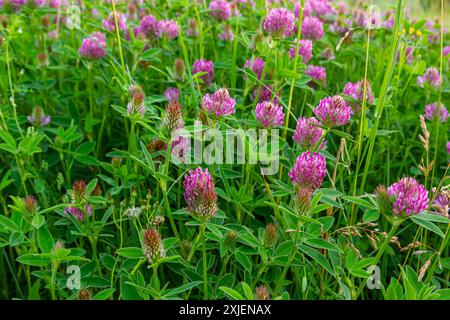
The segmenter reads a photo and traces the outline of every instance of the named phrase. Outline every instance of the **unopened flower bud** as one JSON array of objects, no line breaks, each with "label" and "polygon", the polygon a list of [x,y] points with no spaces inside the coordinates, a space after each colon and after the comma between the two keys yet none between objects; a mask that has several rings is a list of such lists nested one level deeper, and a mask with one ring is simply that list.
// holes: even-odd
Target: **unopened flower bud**
[{"label": "unopened flower bud", "polygon": [[267,224],[264,230],[263,241],[263,246],[267,248],[272,247],[274,246],[277,240],[277,229],[275,225],[271,223]]},{"label": "unopened flower bud", "polygon": [[148,229],[144,231],[143,240],[143,244],[144,254],[149,262],[152,263],[160,258],[165,256],[165,253],[161,239],[157,230],[155,229]]},{"label": "unopened flower bud", "polygon": [[80,289],[78,293],[78,300],[91,300],[92,298],[92,294],[90,290],[88,289]]},{"label": "unopened flower bud", "polygon": [[28,217],[29,216],[33,216],[37,213],[38,207],[38,205],[36,199],[35,200],[34,196],[28,195],[30,196],[26,196],[23,201],[24,203],[25,211]]},{"label": "unopened flower bud", "polygon": [[265,286],[261,285],[262,286],[257,287],[255,291],[255,299],[258,300],[268,300],[270,299],[270,295],[269,291]]}]

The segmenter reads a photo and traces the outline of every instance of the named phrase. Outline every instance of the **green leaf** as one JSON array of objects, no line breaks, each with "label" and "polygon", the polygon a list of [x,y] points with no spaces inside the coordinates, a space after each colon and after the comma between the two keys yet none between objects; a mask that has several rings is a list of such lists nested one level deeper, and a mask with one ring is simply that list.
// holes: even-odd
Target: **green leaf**
[{"label": "green leaf", "polygon": [[93,300],[106,300],[111,297],[114,293],[116,289],[114,288],[110,288],[103,290],[97,293],[93,298]]},{"label": "green leaf", "polygon": [[40,250],[44,253],[50,253],[54,247],[55,243],[53,236],[51,234],[46,227],[43,227],[38,230],[38,241]]},{"label": "green leaf", "polygon": [[191,289],[203,283],[203,281],[194,281],[173,289],[165,290],[161,292],[162,296],[165,296],[166,298],[175,296],[181,293]]},{"label": "green leaf", "polygon": [[252,290],[250,286],[245,282],[241,282],[241,284],[242,286],[247,300],[254,300],[254,298]]},{"label": "green leaf", "polygon": [[83,154],[86,155],[90,153],[94,150],[95,146],[95,141],[90,141],[82,144],[77,148],[75,152],[79,154]]},{"label": "green leaf", "polygon": [[372,209],[376,209],[374,205],[371,203],[367,201],[357,197],[349,196],[342,196],[343,199],[356,204],[365,207]]},{"label": "green leaf", "polygon": [[21,233],[21,229],[19,227],[16,223],[7,217],[3,215],[0,215],[0,225],[1,225],[6,229],[12,232],[14,232]]},{"label": "green leaf", "polygon": [[45,222],[45,217],[42,215],[35,215],[32,220],[32,223],[31,223],[34,228],[37,229],[41,228],[41,227]]},{"label": "green leaf", "polygon": [[123,257],[133,259],[139,259],[143,257],[143,251],[141,248],[133,247],[127,247],[125,248],[121,248],[116,251],[117,254]]},{"label": "green leaf", "polygon": [[16,260],[20,263],[25,265],[38,266],[46,266],[50,264],[51,262],[51,258],[46,255],[30,253],[19,256]]},{"label": "green leaf", "polygon": [[249,272],[251,272],[252,268],[252,263],[248,256],[241,252],[242,251],[237,250],[235,253],[235,256],[237,260],[244,268],[246,270]]},{"label": "green leaf", "polygon": [[87,194],[91,194],[94,190],[97,184],[98,180],[96,177],[95,179],[91,180],[86,187]]},{"label": "green leaf", "polygon": [[223,291],[227,297],[231,299],[232,300],[245,300],[243,296],[233,289],[228,287],[222,286],[220,286],[219,289]]},{"label": "green leaf", "polygon": [[331,251],[335,251],[341,253],[342,253],[341,249],[334,244],[319,238],[313,238],[315,239],[311,239],[305,240],[305,243],[315,248],[321,249],[325,249]]},{"label": "green leaf", "polygon": [[325,257],[316,250],[307,246],[303,245],[299,245],[298,248],[318,263],[328,272],[333,276],[333,272],[331,267],[329,263]]},{"label": "green leaf", "polygon": [[363,221],[366,222],[372,222],[378,220],[380,216],[380,214],[378,210],[374,210],[370,209],[366,211],[363,216]]},{"label": "green leaf", "polygon": [[411,217],[411,220],[415,223],[438,235],[443,238],[444,238],[444,234],[433,222],[426,220],[420,218],[420,215],[416,215]]}]

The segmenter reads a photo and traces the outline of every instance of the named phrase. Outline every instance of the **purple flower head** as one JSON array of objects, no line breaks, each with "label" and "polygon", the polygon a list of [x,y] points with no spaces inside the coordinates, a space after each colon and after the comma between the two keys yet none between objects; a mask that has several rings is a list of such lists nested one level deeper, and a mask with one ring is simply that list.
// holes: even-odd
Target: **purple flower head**
[{"label": "purple flower head", "polygon": [[314,40],[318,40],[322,38],[324,34],[323,25],[322,20],[321,22],[319,18],[312,16],[310,17],[305,17],[302,24],[302,35],[307,39]]},{"label": "purple flower head", "polygon": [[106,52],[106,36],[99,31],[93,33],[82,41],[82,44],[78,51],[81,56],[95,60],[97,60],[105,56]]},{"label": "purple flower head", "polygon": [[204,59],[200,59],[200,60],[195,61],[193,65],[193,72],[192,70],[193,75],[194,75],[201,72],[205,74],[200,76],[200,79],[202,79],[205,86],[209,87],[213,80],[214,76],[214,66],[212,61],[208,61]]},{"label": "purple flower head", "polygon": [[196,38],[197,37],[199,36],[199,32],[197,20],[195,19],[189,19],[188,21],[188,25],[185,33],[186,33],[187,36]]},{"label": "purple flower head", "polygon": [[[305,1],[304,14],[304,16],[309,16],[314,15],[320,17],[333,15],[337,13],[330,2],[327,0],[307,0],[309,1]],[[299,18],[300,4],[298,1],[297,3],[294,12],[296,17]]]},{"label": "purple flower head", "polygon": [[27,0],[10,0],[10,4],[14,6],[15,7],[20,7],[26,4]]},{"label": "purple flower head", "polygon": [[405,54],[406,60],[408,64],[412,64],[414,60],[413,48],[412,46],[408,46],[405,51]]},{"label": "purple flower head", "polygon": [[188,174],[185,175],[185,179],[183,183],[184,189],[184,197],[187,204],[187,210],[193,214],[198,215],[206,219],[216,214],[218,209],[217,204],[217,196],[212,178],[207,169],[204,170],[199,167],[194,170],[190,170]]},{"label": "purple flower head", "polygon": [[393,211],[394,215],[405,215],[418,214],[427,209],[429,200],[428,199],[428,192],[423,185],[419,184],[414,178],[410,177],[406,177],[393,184],[388,188],[388,193],[391,198],[392,196],[393,206]]},{"label": "purple flower head", "polygon": [[178,25],[175,21],[171,19],[172,20],[162,20],[158,22],[156,32],[156,36],[160,38],[161,37],[165,36],[170,40],[177,38],[179,33],[179,29]]},{"label": "purple flower head", "polygon": [[28,121],[33,125],[37,127],[41,127],[45,126],[49,124],[51,120],[51,117],[45,114],[42,108],[38,107],[35,107],[31,115],[27,116]]},{"label": "purple flower head", "polygon": [[348,123],[350,119],[352,110],[350,106],[347,106],[344,100],[341,96],[337,95],[332,97],[327,97],[321,100],[318,105],[314,108],[313,112],[324,126],[329,127],[344,125]]},{"label": "purple flower head", "polygon": [[178,135],[172,140],[172,144],[171,150],[172,156],[176,157],[181,163],[186,163],[189,156],[190,146],[190,139],[182,135]]},{"label": "purple flower head", "polygon": [[282,106],[281,106],[276,103],[269,101],[259,102],[256,106],[255,111],[256,117],[261,126],[263,126],[266,128],[270,128],[277,127],[283,125],[284,121],[284,114]]},{"label": "purple flower head", "polygon": [[158,23],[157,19],[153,16],[152,15],[148,15],[143,17],[140,23],[140,31],[147,37],[152,37],[155,33],[157,29],[157,25]]},{"label": "purple flower head", "polygon": [[[296,128],[293,136],[293,140],[301,146],[309,150],[313,149],[318,142],[319,142],[321,138],[323,133],[323,128],[319,127],[320,123],[316,118],[312,117],[308,118],[304,117],[299,117],[297,123]],[[319,149],[323,149],[326,144],[325,138],[319,147]]]},{"label": "purple flower head", "polygon": [[223,33],[222,31],[219,35],[219,39],[223,41],[233,41],[234,37],[234,34],[230,26],[228,25],[227,24],[224,28]]},{"label": "purple flower head", "polygon": [[434,102],[436,103],[426,105],[425,109],[424,116],[426,119],[431,121],[438,117],[442,123],[446,122],[447,118],[449,117],[449,113],[446,107],[441,103],[440,106],[438,115],[438,102]]},{"label": "purple flower head", "polygon": [[344,86],[343,92],[344,94],[351,97],[355,101],[348,103],[352,108],[354,113],[358,112],[361,107],[362,102],[364,97],[364,90],[366,90],[366,103],[372,104],[374,100],[373,92],[370,83],[363,80],[354,83],[349,82]]},{"label": "purple flower head", "polygon": [[433,207],[437,209],[437,213],[438,213],[445,216],[450,217],[450,190],[442,190],[439,194],[434,201],[433,206]]},{"label": "purple flower head", "polygon": [[131,97],[129,102],[127,106],[127,115],[132,116],[139,114],[142,116],[140,117],[144,116],[146,110],[145,107],[145,95],[140,86],[131,85],[129,89],[129,92]]},{"label": "purple flower head", "polygon": [[298,188],[304,188],[313,192],[320,187],[322,183],[327,171],[325,158],[320,154],[316,152],[305,151],[297,158],[294,166],[289,172],[289,176],[292,183]]},{"label": "purple flower head", "polygon": [[429,67],[431,68],[427,68],[423,76],[418,76],[417,80],[417,84],[421,87],[423,87],[427,83],[437,89],[438,89],[440,85],[441,79],[438,69],[433,67]]},{"label": "purple flower head", "polygon": [[41,7],[45,5],[47,1],[48,0],[33,0],[34,5],[37,7]]},{"label": "purple flower head", "polygon": [[[277,104],[279,98],[278,94],[274,93],[272,93],[273,89],[271,85],[267,83],[267,85],[262,86],[259,94],[258,101],[259,102],[268,101],[272,101],[272,102]],[[254,90],[253,95],[253,99],[257,98],[258,90],[258,85]]]},{"label": "purple flower head", "polygon": [[202,107],[211,115],[215,117],[227,116],[235,113],[235,106],[236,102],[235,99],[231,98],[227,89],[221,88],[215,92],[211,95],[207,93],[203,98],[202,103]]},{"label": "purple flower head", "polygon": [[104,28],[111,32],[113,32],[116,30],[116,26],[115,17],[116,16],[117,17],[117,21],[118,29],[121,30],[126,30],[127,28],[127,24],[126,17],[123,13],[117,12],[114,16],[114,12],[112,12],[108,15],[107,19],[103,19],[103,24]]},{"label": "purple flower head", "polygon": [[174,87],[169,87],[169,88],[165,90],[164,95],[168,100],[170,102],[174,102],[178,101],[179,97],[179,92],[178,88]]},{"label": "purple flower head", "polygon": [[450,155],[450,141],[448,141],[446,145],[448,155],[449,153]]},{"label": "purple flower head", "polygon": [[230,4],[226,1],[222,0],[214,0],[216,1],[211,1],[209,6],[210,14],[212,17],[220,21],[227,20],[231,17],[231,8]]},{"label": "purple flower head", "polygon": [[[302,62],[306,64],[312,57],[312,41],[310,40],[299,40],[298,53],[298,55],[302,57]],[[295,44],[290,48],[289,53],[290,59],[294,59],[297,45]]]},{"label": "purple flower head", "polygon": [[274,8],[269,11],[269,13],[264,22],[264,30],[268,33],[275,37],[287,37],[291,35],[293,31],[294,27],[294,22],[295,18],[293,13],[285,8]]},{"label": "purple flower head", "polygon": [[443,49],[443,56],[445,56],[450,55],[450,46],[445,46]]},{"label": "purple flower head", "polygon": [[50,0],[50,7],[54,8],[58,8],[62,5],[64,1],[62,0]]},{"label": "purple flower head", "polygon": [[[308,75],[319,83],[324,87],[326,86],[326,69],[323,67],[312,65],[308,65],[305,72]],[[315,87],[315,85],[312,81],[308,83],[313,87]]]},{"label": "purple flower head", "polygon": [[[261,77],[265,64],[264,60],[258,57],[256,58],[247,60],[244,66],[246,68],[250,69],[255,73],[259,80]],[[246,75],[243,76],[246,77]]]},{"label": "purple flower head", "polygon": [[65,208],[64,212],[67,217],[72,216],[77,220],[80,221],[84,221],[87,217],[92,215],[92,207],[88,204],[86,204],[85,208],[85,212],[74,206],[69,206]]}]

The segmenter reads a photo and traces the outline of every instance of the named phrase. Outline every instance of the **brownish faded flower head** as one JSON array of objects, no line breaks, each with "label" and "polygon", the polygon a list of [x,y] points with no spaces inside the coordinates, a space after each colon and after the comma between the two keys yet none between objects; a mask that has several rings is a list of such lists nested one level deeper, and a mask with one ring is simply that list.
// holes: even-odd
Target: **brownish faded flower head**
[{"label": "brownish faded flower head", "polygon": [[296,198],[296,203],[298,211],[301,214],[305,213],[310,209],[311,205],[311,201],[312,193],[309,189],[305,188],[301,188],[297,191]]},{"label": "brownish faded flower head", "polygon": [[81,289],[80,289],[78,293],[78,300],[91,300],[92,298],[92,294],[90,290],[88,289],[83,289],[85,288]]},{"label": "brownish faded flower head", "polygon": [[166,115],[165,124],[171,133],[178,129],[182,128],[184,126],[184,122],[182,116],[182,107],[180,103],[176,101],[171,101],[168,105],[166,109]]},{"label": "brownish faded flower head", "polygon": [[258,300],[270,300],[270,294],[268,289],[263,285],[262,285],[258,287],[257,287],[255,291],[255,299]]},{"label": "brownish faded flower head", "polygon": [[374,195],[375,193],[375,199],[378,205],[379,209],[382,214],[387,214],[391,212],[392,212],[392,203],[391,198],[388,193],[387,188],[383,185],[379,185],[375,190]]},{"label": "brownish faded flower head", "polygon": [[78,180],[74,182],[72,187],[73,191],[73,200],[77,203],[79,203],[86,199],[86,182],[83,180]]},{"label": "brownish faded flower head", "polygon": [[263,240],[263,246],[267,248],[272,247],[274,246],[277,240],[277,228],[275,224],[271,223],[267,224],[264,231]]},{"label": "brownish faded flower head", "polygon": [[49,28],[51,25],[51,19],[49,15],[44,15],[41,19],[41,25],[45,28]]},{"label": "brownish faded flower head", "polygon": [[143,244],[144,254],[149,262],[152,263],[165,255],[163,246],[162,241],[157,230],[152,228],[153,229],[145,229],[143,236]]},{"label": "brownish faded flower head", "polygon": [[237,240],[238,236],[238,234],[235,230],[231,230],[227,232],[225,236],[225,243],[227,246],[231,246],[234,245]]},{"label": "brownish faded flower head", "polygon": [[36,200],[34,196],[28,195],[30,196],[26,196],[23,201],[24,203],[25,211],[28,216],[32,216],[36,214],[38,209],[38,205]]},{"label": "brownish faded flower head", "polygon": [[174,66],[174,74],[176,79],[180,81],[184,81],[185,71],[185,65],[183,60],[179,58],[178,57],[175,61]]}]

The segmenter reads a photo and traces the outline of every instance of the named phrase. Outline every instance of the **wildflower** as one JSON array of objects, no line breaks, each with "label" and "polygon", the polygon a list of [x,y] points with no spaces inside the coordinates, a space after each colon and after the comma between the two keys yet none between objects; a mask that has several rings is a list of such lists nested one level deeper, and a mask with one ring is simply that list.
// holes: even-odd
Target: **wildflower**
[{"label": "wildflower", "polygon": [[393,202],[393,213],[398,216],[416,214],[418,214],[427,209],[428,205],[428,192],[423,185],[419,184],[414,178],[410,177],[405,177],[390,186],[387,191]]},{"label": "wildflower", "polygon": [[270,300],[270,295],[269,291],[265,286],[261,285],[262,286],[258,286],[255,290],[255,299],[258,300]]},{"label": "wildflower", "polygon": [[208,61],[204,59],[200,59],[200,60],[195,61],[193,65],[193,72],[192,70],[193,75],[197,74],[198,73],[203,73],[200,77],[200,78],[206,86],[208,86],[212,83],[214,76],[214,67],[212,61]]},{"label": "wildflower", "polygon": [[344,100],[341,96],[337,95],[332,97],[327,97],[321,100],[318,105],[312,110],[322,124],[327,127],[337,126],[344,125],[348,123],[350,119],[352,110],[351,107],[347,106]]},{"label": "wildflower", "polygon": [[443,49],[443,54],[442,52],[443,56],[445,56],[450,55],[450,46],[445,46]]},{"label": "wildflower", "polygon": [[364,89],[365,91],[366,103],[372,104],[374,100],[374,97],[370,83],[369,81],[361,80],[355,83],[349,82],[344,86],[343,93],[349,96],[355,101],[350,102],[350,106],[352,107],[354,113],[358,112],[361,107],[364,97]]},{"label": "wildflower", "polygon": [[141,211],[142,211],[140,207],[137,207],[134,206],[127,208],[124,213],[125,216],[132,218],[139,218],[140,214],[141,216]]},{"label": "wildflower", "polygon": [[229,230],[225,235],[224,241],[227,246],[229,246],[229,247],[234,245],[238,237],[238,233],[234,230]]},{"label": "wildflower", "polygon": [[438,213],[445,216],[449,216],[450,214],[450,190],[444,190],[439,193],[439,194],[434,201],[433,206],[435,208],[436,208]]},{"label": "wildflower", "polygon": [[184,125],[184,123],[182,115],[182,106],[176,101],[171,101],[168,105],[166,109],[165,120],[165,124],[171,133],[172,132],[178,129],[181,129]]},{"label": "wildflower", "polygon": [[259,80],[260,78],[261,80],[262,73],[264,69],[265,63],[266,62],[262,59],[258,57],[255,57],[257,58],[247,60],[244,66],[246,68],[250,69],[255,73]]},{"label": "wildflower", "polygon": [[186,31],[186,35],[190,37],[194,37],[195,38],[199,36],[199,32],[197,20],[195,19],[189,19],[188,21],[188,25]]},{"label": "wildflower", "polygon": [[326,174],[326,165],[325,158],[321,154],[314,152],[306,151],[301,154],[296,160],[294,167],[289,171],[289,176],[293,184],[297,187],[307,189],[312,192],[320,187]]},{"label": "wildflower", "polygon": [[165,90],[164,95],[166,97],[169,102],[174,102],[178,101],[179,97],[179,92],[178,88],[174,87],[169,87],[169,88]]},{"label": "wildflower", "polygon": [[441,79],[438,69],[433,67],[429,67],[431,68],[427,68],[425,72],[422,76],[418,76],[417,80],[417,84],[421,87],[424,87],[425,84],[428,84],[437,89],[438,89],[440,85]]},{"label": "wildflower", "polygon": [[175,79],[180,81],[182,82],[184,81],[185,71],[185,65],[183,59],[177,58],[176,60],[175,58],[174,69],[174,73]]},{"label": "wildflower", "polygon": [[283,125],[284,121],[284,116],[283,108],[276,103],[269,101],[264,101],[257,104],[255,110],[256,117],[259,123],[266,128],[270,128],[279,126]]},{"label": "wildflower", "polygon": [[75,218],[75,219],[79,221],[83,221],[87,218],[85,214],[87,214],[87,216],[91,216],[92,214],[92,207],[88,204],[86,204],[85,208],[85,212],[84,212],[77,207],[73,206],[69,206],[65,208],[64,213],[65,213],[67,217],[71,216]]},{"label": "wildflower", "polygon": [[378,206],[379,209],[382,214],[386,214],[392,212],[392,205],[390,196],[388,193],[387,188],[383,185],[379,185],[375,190],[374,194],[375,196],[375,201],[377,202]]},{"label": "wildflower", "polygon": [[170,40],[177,38],[179,33],[179,29],[178,25],[175,21],[171,19],[172,20],[162,20],[158,22],[156,31],[155,35],[160,38],[161,37],[165,36]]},{"label": "wildflower", "polygon": [[215,92],[211,95],[207,94],[203,97],[202,103],[202,107],[210,114],[216,117],[224,116],[236,113],[235,112],[235,106],[236,102],[235,99],[231,98],[227,89],[221,88]]},{"label": "wildflower", "polygon": [[206,219],[216,214],[218,209],[217,204],[217,196],[212,178],[207,169],[204,170],[200,167],[194,170],[190,170],[188,174],[187,173],[183,184],[185,192],[184,193],[184,197],[187,203],[187,210],[192,213]]},{"label": "wildflower", "polygon": [[211,1],[209,6],[210,14],[212,17],[220,21],[227,20],[231,17],[231,8],[230,4],[226,1],[222,0],[213,0],[215,1]]},{"label": "wildflower", "polygon": [[[269,85],[263,85],[259,93],[258,102],[268,101],[272,101],[274,103],[278,103],[279,96],[278,95],[278,94],[272,92],[272,86],[268,84]],[[254,98],[256,98],[258,94],[258,88],[257,86],[254,90],[253,95]],[[272,98],[273,96],[273,100]]]},{"label": "wildflower", "polygon": [[157,28],[158,21],[157,20],[153,15],[148,15],[144,17],[143,17],[141,21],[140,20],[140,25],[139,29],[147,38],[152,36],[155,35]]},{"label": "wildflower", "polygon": [[180,135],[172,134],[176,137],[172,139],[171,148],[171,155],[181,163],[186,163],[189,155],[190,145],[190,139],[182,135]]},{"label": "wildflower", "polygon": [[74,201],[74,202],[79,203],[85,200],[85,199],[87,195],[86,182],[83,180],[78,180],[74,182],[72,186],[72,197]]},{"label": "wildflower", "polygon": [[277,228],[275,224],[271,223],[270,223],[268,224],[267,224],[264,230],[263,237],[263,246],[267,248],[273,247],[277,241]]},{"label": "wildflower", "polygon": [[106,36],[100,32],[95,32],[86,38],[82,40],[82,44],[78,51],[81,56],[95,60],[97,60],[105,56],[106,52]]},{"label": "wildflower", "polygon": [[122,13],[118,12],[117,11],[115,15],[113,11],[108,15],[107,19],[103,19],[102,23],[104,28],[111,32],[115,32],[116,28],[116,18],[117,20],[117,25],[119,30],[126,30],[127,28],[127,24],[125,15]]},{"label": "wildflower", "polygon": [[311,207],[311,202],[312,192],[309,188],[299,187],[295,196],[295,201],[299,214],[303,214],[307,212]]},{"label": "wildflower", "polygon": [[322,21],[316,17],[312,16],[308,16],[304,18],[302,25],[302,34],[306,39],[313,40],[318,40],[322,38],[324,34],[323,25]]},{"label": "wildflower", "polygon": [[147,259],[149,263],[153,263],[160,258],[165,256],[165,252],[161,238],[157,230],[152,228],[153,229],[146,229],[143,233],[143,246],[144,254]]},{"label": "wildflower", "polygon": [[[308,65],[306,69],[305,73],[312,78],[322,85],[324,88],[326,85],[326,69],[323,67],[311,65]],[[310,82],[310,83],[313,87],[315,85]]]},{"label": "wildflower", "polygon": [[48,0],[33,0],[34,5],[37,7],[41,7],[45,5],[47,1]]},{"label": "wildflower", "polygon": [[[302,57],[302,62],[306,64],[312,57],[312,41],[310,40],[299,40],[298,51],[298,55]],[[295,55],[296,48],[296,44],[295,44],[290,48],[289,53],[290,59],[294,59]]]},{"label": "wildflower", "polygon": [[438,115],[438,102],[434,102],[436,103],[426,105],[425,109],[424,116],[426,119],[431,121],[438,117],[441,123],[447,122],[446,121],[449,116],[449,113],[446,107],[441,103],[440,106]]},{"label": "wildflower", "polygon": [[450,141],[448,141],[446,145],[448,155],[449,153],[450,155]]},{"label": "wildflower", "polygon": [[227,24],[224,28],[223,32],[219,34],[219,39],[223,41],[232,41],[234,38],[234,34],[230,26],[228,25]]},{"label": "wildflower", "polygon": [[280,37],[287,37],[291,35],[293,31],[294,27],[294,21],[295,19],[294,14],[285,8],[274,8],[269,11],[269,13],[264,22],[264,30],[268,33],[277,38]]},{"label": "wildflower", "polygon": [[52,118],[48,115],[46,115],[41,107],[35,107],[31,115],[27,116],[27,119],[30,123],[36,127],[41,127],[45,126],[49,124]]},{"label": "wildflower", "polygon": [[38,204],[34,196],[30,195],[27,195],[23,200],[24,207],[26,215],[29,216],[34,216],[38,211]]},{"label": "wildflower", "polygon": [[145,102],[145,96],[140,86],[137,86],[131,85],[129,89],[130,95],[131,95],[131,99],[127,106],[127,113],[130,117],[131,116],[138,114],[142,116],[144,116],[146,110],[144,100]]},{"label": "wildflower", "polygon": [[78,300],[91,300],[92,298],[92,294],[90,290],[88,289],[83,288],[79,290],[78,295]]},{"label": "wildflower", "polygon": [[[318,142],[321,138],[323,134],[323,129],[319,127],[320,123],[316,118],[312,117],[308,118],[304,117],[299,117],[297,123],[295,131],[293,136],[293,140],[301,146],[309,150],[313,149]],[[323,149],[326,144],[326,140],[324,140],[319,147],[319,149]]]},{"label": "wildflower", "polygon": [[333,60],[335,60],[335,56],[332,48],[331,47],[327,47],[329,48],[326,48],[320,53],[320,57],[330,61]]}]

